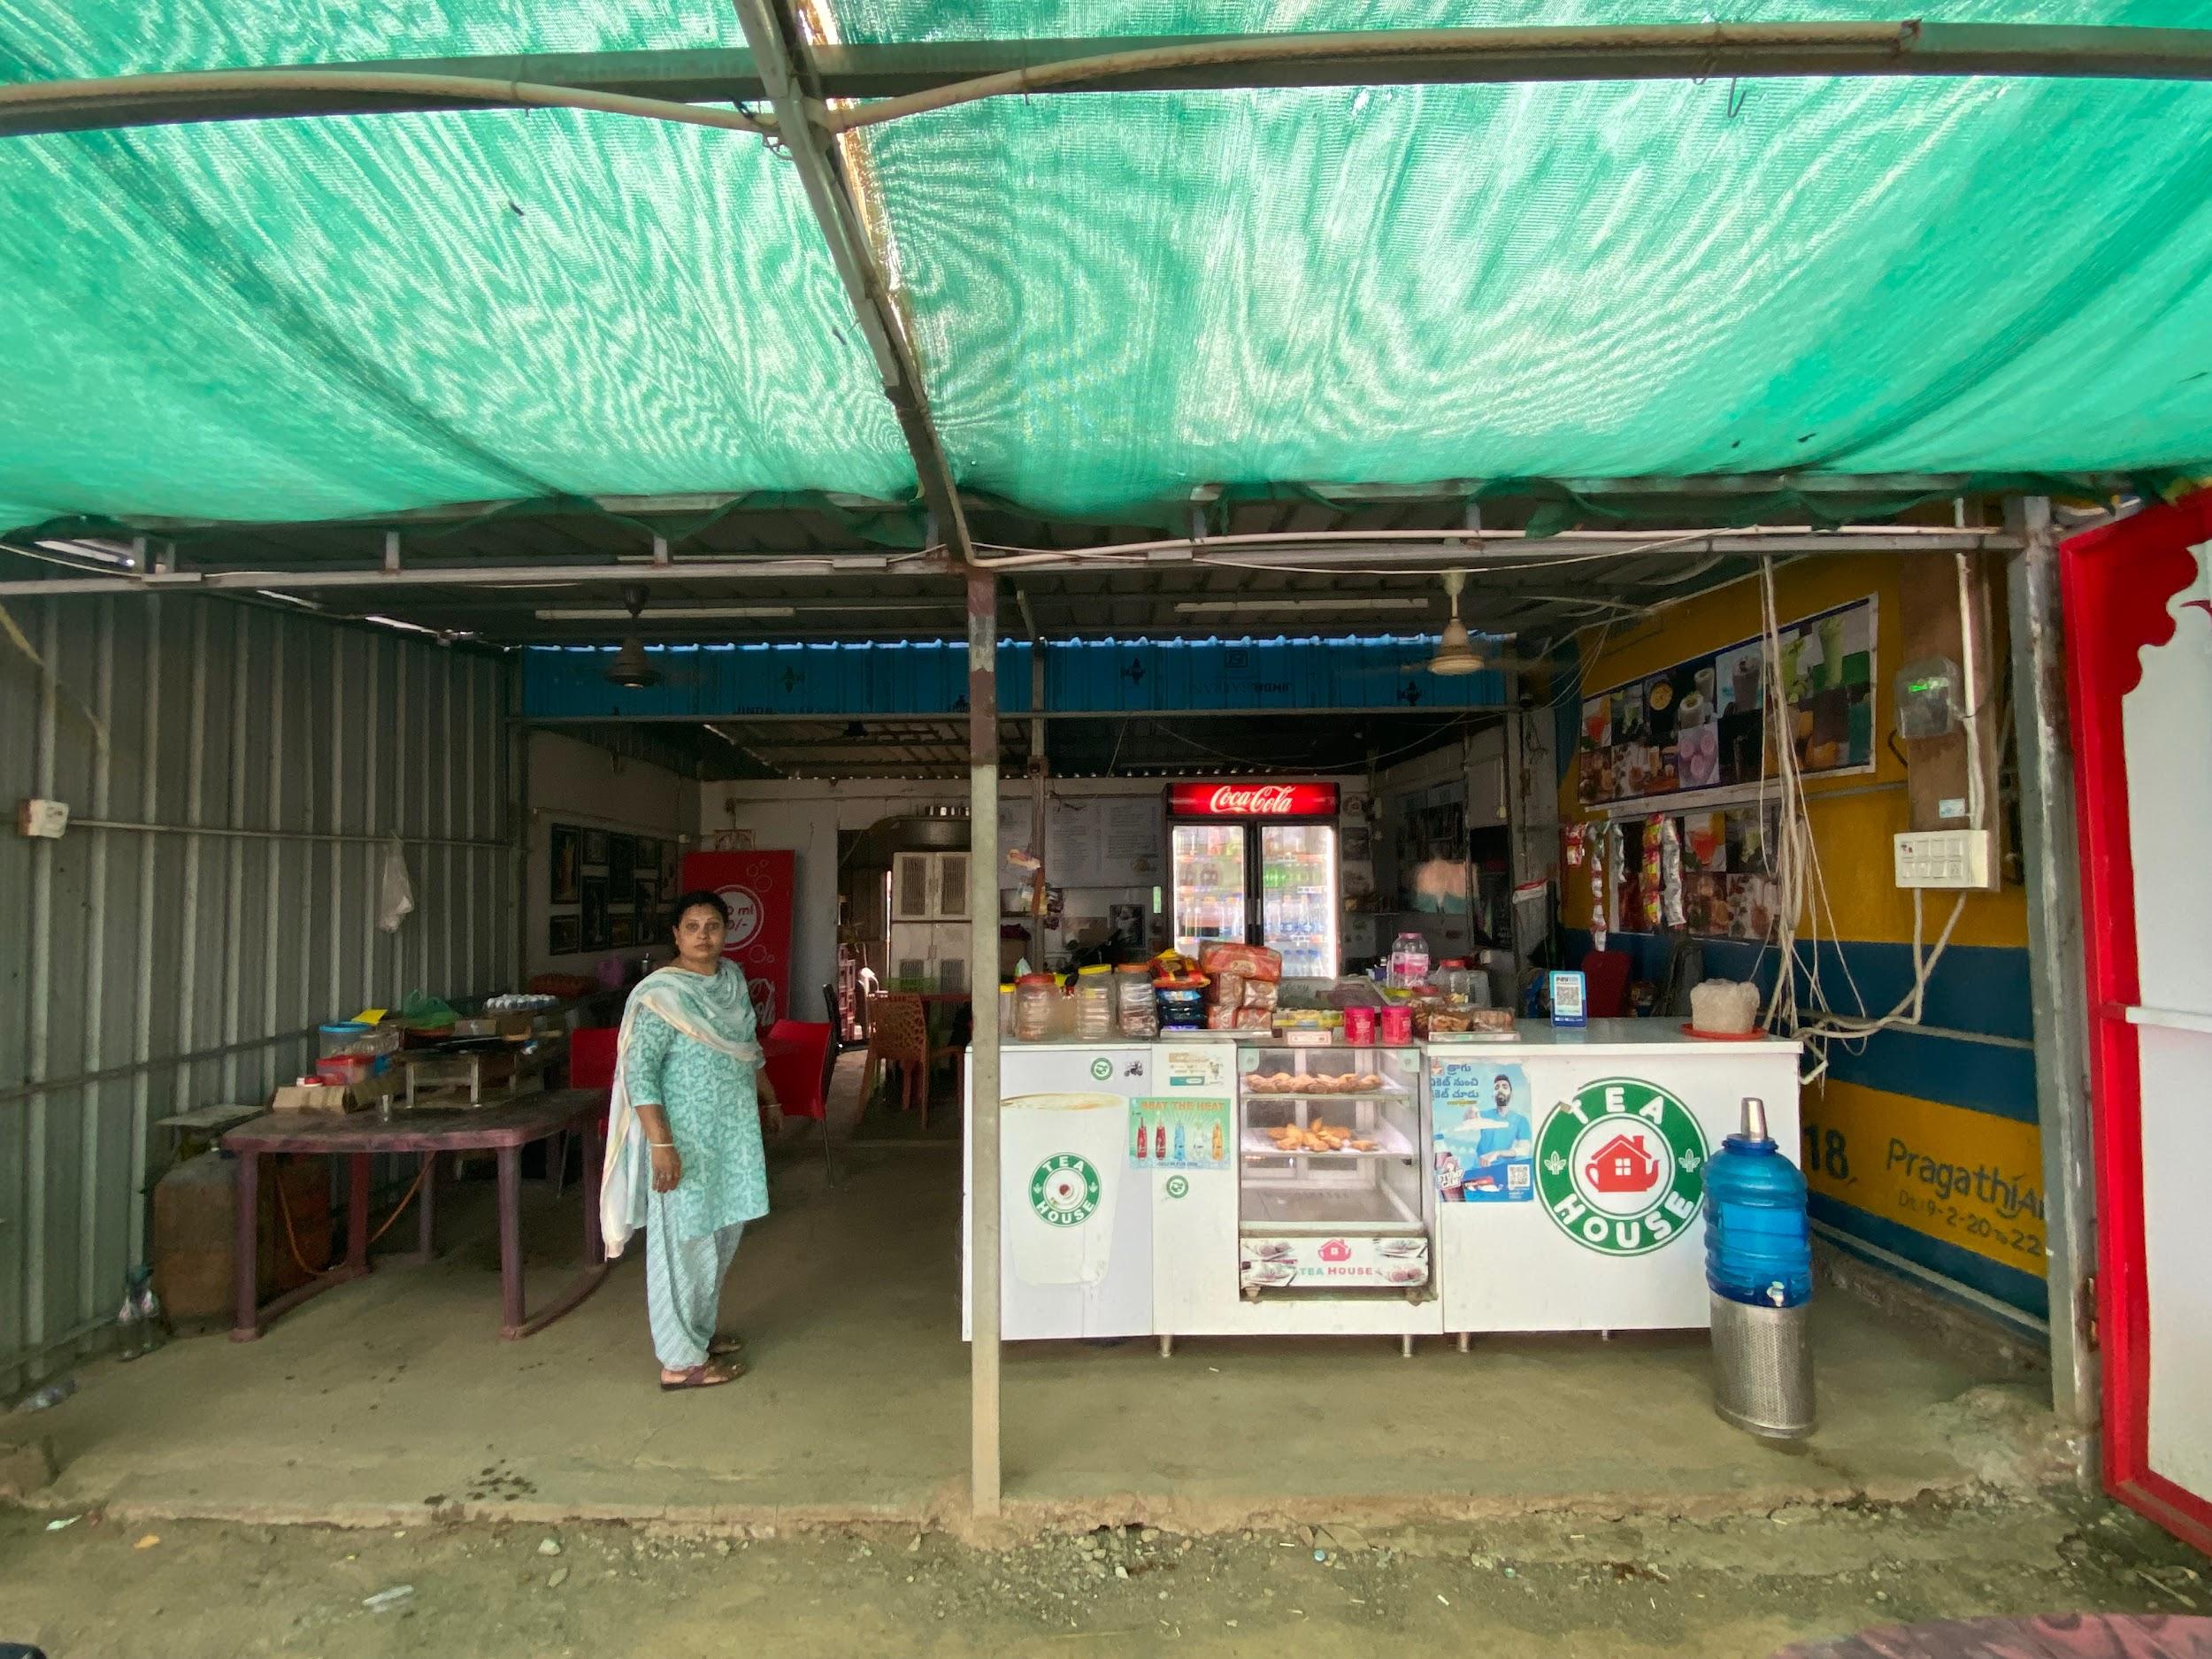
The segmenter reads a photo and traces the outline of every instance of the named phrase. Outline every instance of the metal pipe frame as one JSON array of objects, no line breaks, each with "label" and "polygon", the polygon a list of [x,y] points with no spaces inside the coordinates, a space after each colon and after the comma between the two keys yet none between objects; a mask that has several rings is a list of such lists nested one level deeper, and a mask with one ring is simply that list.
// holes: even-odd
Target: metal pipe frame
[{"label": "metal pipe frame", "polygon": [[[1982,76],[2200,80],[2212,77],[2212,36],[2199,29],[1899,21],[1383,30],[1326,34],[866,43],[807,43],[804,56],[825,131],[848,130],[996,96],[1109,91],[1206,91],[1240,88],[1804,76]],[[0,136],[188,122],[544,104],[683,120],[667,110],[774,99],[781,80],[749,33],[753,48],[503,55],[129,76],[8,88],[0,92]],[[697,123],[759,132],[772,123],[739,113]],[[772,126],[796,130],[780,106]]]},{"label": "metal pipe frame", "polygon": [[2026,546],[2009,564],[2008,588],[2039,1122],[2041,1135],[2049,1295],[2048,1336],[2054,1413],[2077,1437],[2086,1476],[2097,1455],[2101,1403],[2094,1333],[2097,1256],[2093,1134],[2090,1111],[2089,1036],[2073,757],[2069,718],[2057,541],[2047,501],[2030,497],[2010,514]]},{"label": "metal pipe frame", "polygon": [[891,403],[914,463],[920,492],[940,539],[967,565],[977,562],[956,480],[929,411],[926,391],[909,329],[878,257],[852,174],[854,157],[814,115],[826,109],[824,88],[810,62],[810,50],[786,0],[735,0],[735,7],[787,150],[877,367],[885,395]]},{"label": "metal pipe frame", "polygon": [[127,821],[72,817],[66,827],[68,833],[92,830],[156,835],[180,835],[245,841],[257,840],[299,844],[357,844],[381,846],[396,841],[405,847],[511,850],[511,843],[502,840],[416,834],[396,830],[384,833],[348,833],[168,824],[147,821]]},{"label": "metal pipe frame", "polygon": [[969,981],[974,988],[969,1086],[971,1120],[970,1221],[971,1393],[971,1502],[978,1519],[995,1519],[1002,1509],[1001,1367],[1001,1048],[995,990],[987,998],[983,990],[998,979],[1000,901],[998,889],[999,700],[996,674],[998,578],[987,569],[972,568],[965,578],[968,622],[970,807],[969,908],[971,926]]},{"label": "metal pipe frame", "polygon": [[[1410,484],[1298,480],[1298,488],[1309,495],[1344,505],[1459,502],[1482,492],[1497,500],[1537,497],[1552,484],[1577,497],[1597,501],[1626,497],[1877,495],[1886,496],[1941,497],[1978,494],[1975,475],[1963,473],[1848,473],[1784,472],[1522,480],[1440,480]],[[525,518],[576,512],[576,503],[503,498],[446,503],[353,518],[325,520],[248,522],[169,515],[128,515],[127,525],[143,538],[229,530],[277,534],[355,527],[372,532],[390,526],[454,524],[490,518]],[[589,496],[591,504],[611,517],[712,513],[745,503],[743,493],[689,493]],[[856,514],[910,515],[916,511],[911,502],[827,491],[818,498],[826,505]],[[2122,493],[2134,487],[2125,474],[2098,472],[2071,480],[2101,493]],[[1206,500],[1219,499],[1219,485],[1198,488]],[[987,508],[985,498],[964,495],[963,502]],[[636,557],[640,565],[650,563],[642,549]]]},{"label": "metal pipe frame", "polygon": [[370,67],[314,67],[202,71],[0,85],[0,136],[214,120],[495,108],[566,108],[761,135],[773,128],[756,116],[707,104],[641,96],[586,86],[554,85],[527,79],[449,72],[414,72]]},{"label": "metal pipe frame", "polygon": [[[1518,530],[1386,530],[1256,534],[1116,544],[1082,549],[1015,551],[976,563],[1033,573],[1079,573],[1150,568],[1160,553],[1188,553],[1172,561],[1176,567],[1265,568],[1306,565],[1417,576],[1439,560],[1460,569],[1663,552],[1691,558],[1717,556],[1825,553],[2016,551],[2020,540],[2004,531],[1895,526],[1874,529],[1813,530],[1807,526],[1726,531],[1583,531],[1532,540]],[[561,587],[599,580],[610,583],[707,582],[856,574],[949,574],[951,561],[933,555],[855,552],[683,560],[669,563],[409,565],[393,572],[381,565],[283,570],[190,569],[166,575],[87,574],[0,581],[0,598],[187,591],[279,591]],[[1425,562],[1419,569],[1394,570],[1409,561]]]},{"label": "metal pipe frame", "polygon": [[[1036,61],[921,92],[840,109],[827,117],[833,130],[851,130],[991,98],[1063,90],[1116,90],[1163,86],[1182,90],[1249,86],[1507,82],[1800,76],[1986,75],[2201,79],[2212,77],[2212,37],[2200,31],[1926,24],[1909,21],[1450,28],[1218,37],[1134,45],[1050,61]],[[1277,65],[1289,69],[1291,80],[1267,77]]]}]

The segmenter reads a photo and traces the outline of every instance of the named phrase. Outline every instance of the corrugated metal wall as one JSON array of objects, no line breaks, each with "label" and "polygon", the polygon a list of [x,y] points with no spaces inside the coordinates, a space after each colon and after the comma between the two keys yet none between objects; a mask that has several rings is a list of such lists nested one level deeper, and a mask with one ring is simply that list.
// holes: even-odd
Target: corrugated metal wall
[{"label": "corrugated metal wall", "polygon": [[[73,824],[58,842],[0,832],[0,1386],[31,1371],[111,1312],[127,1265],[143,1256],[148,1169],[157,1178],[169,1141],[155,1119],[211,1102],[255,1102],[310,1060],[312,1025],[425,989],[450,996],[510,987],[517,979],[518,828],[508,726],[511,665],[495,656],[214,598],[175,596],[13,602],[14,622],[55,676],[44,679],[0,631],[0,803],[45,795],[68,803]],[[417,906],[394,935],[375,926],[383,836],[402,836]]]}]

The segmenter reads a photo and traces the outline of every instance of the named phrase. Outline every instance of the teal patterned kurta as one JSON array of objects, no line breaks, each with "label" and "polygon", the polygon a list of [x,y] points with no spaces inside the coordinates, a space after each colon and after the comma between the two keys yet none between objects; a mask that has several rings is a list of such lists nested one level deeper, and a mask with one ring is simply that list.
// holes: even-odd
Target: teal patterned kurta
[{"label": "teal patterned kurta", "polygon": [[[649,1008],[638,1007],[624,1058],[625,1079],[634,1102],[662,1106],[683,1166],[680,1184],[666,1198],[678,1240],[703,1239],[722,1228],[762,1217],[769,1209],[755,1072],[751,1067],[680,1033]],[[751,1018],[749,1004],[741,1004],[749,1039]]]}]

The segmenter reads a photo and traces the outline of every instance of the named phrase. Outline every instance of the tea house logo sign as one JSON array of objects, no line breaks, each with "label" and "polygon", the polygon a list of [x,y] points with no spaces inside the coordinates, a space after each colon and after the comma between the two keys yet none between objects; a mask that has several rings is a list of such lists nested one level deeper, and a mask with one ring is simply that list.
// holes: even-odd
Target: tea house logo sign
[{"label": "tea house logo sign", "polygon": [[1687,1107],[1669,1092],[1638,1079],[1605,1079],[1591,1083],[1553,1108],[1537,1138],[1534,1153],[1539,1197],[1555,1225],[1582,1247],[1607,1255],[1634,1257],[1661,1248],[1683,1233],[1701,1213],[1707,1146],[1701,1129]]}]

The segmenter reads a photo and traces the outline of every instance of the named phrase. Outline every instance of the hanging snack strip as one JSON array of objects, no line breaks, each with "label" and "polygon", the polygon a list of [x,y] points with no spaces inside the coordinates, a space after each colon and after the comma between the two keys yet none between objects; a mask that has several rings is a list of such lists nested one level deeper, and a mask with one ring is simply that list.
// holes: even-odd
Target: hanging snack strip
[{"label": "hanging snack strip", "polygon": [[1608,887],[1603,844],[1600,835],[1592,834],[1586,837],[1590,886],[1592,899],[1591,921],[1592,947],[1595,950],[1605,950],[1609,935],[1608,919],[1609,916]]},{"label": "hanging snack strip", "polygon": [[1661,880],[1664,926],[1679,930],[1686,925],[1682,878],[1682,855],[1680,826],[1677,819],[1670,816],[1659,819],[1660,845],[1662,851]]}]

